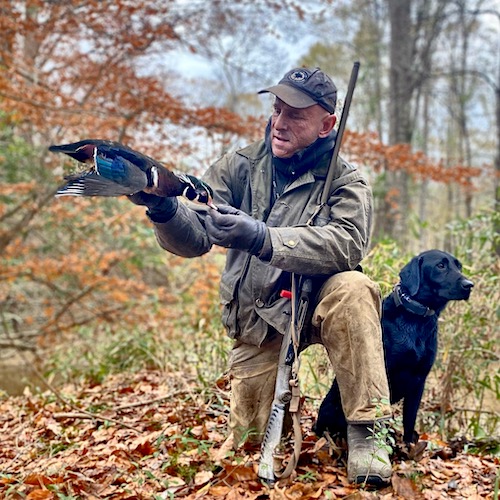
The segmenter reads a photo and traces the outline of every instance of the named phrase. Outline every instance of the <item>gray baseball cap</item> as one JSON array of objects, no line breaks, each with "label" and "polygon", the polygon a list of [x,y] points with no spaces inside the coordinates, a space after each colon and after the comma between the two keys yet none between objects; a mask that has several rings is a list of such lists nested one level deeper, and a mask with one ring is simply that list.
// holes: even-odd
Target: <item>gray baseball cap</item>
[{"label": "gray baseball cap", "polygon": [[318,68],[295,68],[285,74],[278,84],[259,91],[258,93],[271,93],[290,106],[296,108],[306,108],[318,104],[328,111],[332,115],[335,111],[337,96],[337,89],[331,78]]}]

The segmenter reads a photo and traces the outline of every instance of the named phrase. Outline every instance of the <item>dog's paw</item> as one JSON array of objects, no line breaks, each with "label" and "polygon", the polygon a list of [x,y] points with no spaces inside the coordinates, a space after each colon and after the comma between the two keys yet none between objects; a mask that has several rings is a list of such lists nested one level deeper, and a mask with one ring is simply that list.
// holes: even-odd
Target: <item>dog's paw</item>
[{"label": "dog's paw", "polygon": [[425,451],[429,442],[422,440],[415,443],[408,444],[406,445],[408,458],[415,461],[419,462],[423,458]]}]

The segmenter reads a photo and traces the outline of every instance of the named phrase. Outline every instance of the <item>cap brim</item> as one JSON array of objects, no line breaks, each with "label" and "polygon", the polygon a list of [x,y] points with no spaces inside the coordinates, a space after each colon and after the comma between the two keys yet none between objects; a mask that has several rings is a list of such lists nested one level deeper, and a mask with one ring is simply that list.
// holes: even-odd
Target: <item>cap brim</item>
[{"label": "cap brim", "polygon": [[292,107],[302,109],[319,103],[306,94],[291,86],[283,84],[279,84],[259,91],[258,94],[267,93],[271,93],[273,94],[288,105]]}]

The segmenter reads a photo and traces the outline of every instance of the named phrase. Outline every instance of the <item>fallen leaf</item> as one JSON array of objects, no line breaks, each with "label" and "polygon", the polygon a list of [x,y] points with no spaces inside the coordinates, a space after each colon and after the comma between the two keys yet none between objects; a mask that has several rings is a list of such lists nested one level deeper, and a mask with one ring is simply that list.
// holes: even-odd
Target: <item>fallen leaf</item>
[{"label": "fallen leaf", "polygon": [[53,493],[48,490],[44,489],[38,489],[31,492],[27,495],[26,500],[52,500],[56,498]]},{"label": "fallen leaf", "polygon": [[143,457],[152,455],[155,451],[155,447],[152,445],[150,441],[146,439],[142,442],[136,445],[133,449],[133,451],[137,453],[141,456]]},{"label": "fallen leaf", "polygon": [[204,470],[205,471],[200,471],[195,474],[194,480],[194,484],[198,486],[202,485],[206,483],[213,478],[213,474],[214,475],[212,471]]},{"label": "fallen leaf", "polygon": [[214,496],[217,497],[224,497],[230,492],[232,488],[228,486],[220,485],[215,485],[217,486],[212,486],[209,490],[209,494]]},{"label": "fallen leaf", "polygon": [[419,462],[417,461],[421,461],[427,448],[428,443],[425,441],[420,440],[416,444],[412,444],[408,452],[408,457],[413,460]]},{"label": "fallen leaf", "polygon": [[394,491],[398,495],[406,500],[419,500],[424,498],[420,492],[418,487],[411,479],[406,477],[402,477],[396,474],[393,474],[391,481]]},{"label": "fallen leaf", "polygon": [[229,484],[233,484],[244,481],[257,480],[257,475],[252,466],[238,465],[232,465],[226,464],[223,471],[219,475],[220,479]]},{"label": "fallen leaf", "polygon": [[233,451],[234,445],[234,437],[232,432],[227,438],[219,449],[212,448],[209,453],[211,459],[215,462],[221,462],[225,458]]},{"label": "fallen leaf", "polygon": [[313,453],[315,453],[328,443],[327,439],[325,437],[321,437],[315,444],[313,448]]},{"label": "fallen leaf", "polygon": [[40,474],[30,474],[25,478],[24,483],[31,485],[47,485],[59,483],[63,483],[63,479],[59,477],[50,477]]}]

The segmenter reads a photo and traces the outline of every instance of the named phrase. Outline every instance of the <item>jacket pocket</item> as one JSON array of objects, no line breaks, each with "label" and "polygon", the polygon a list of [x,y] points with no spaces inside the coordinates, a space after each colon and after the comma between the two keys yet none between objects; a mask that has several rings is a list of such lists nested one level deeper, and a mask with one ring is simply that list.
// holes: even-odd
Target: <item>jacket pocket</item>
[{"label": "jacket pocket", "polygon": [[222,284],[221,283],[220,292],[220,300],[222,307],[221,319],[224,326],[229,337],[234,339],[238,337],[238,329],[237,316],[238,304],[234,297],[234,293]]}]

